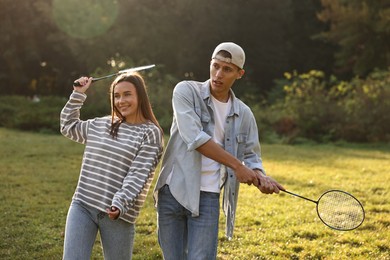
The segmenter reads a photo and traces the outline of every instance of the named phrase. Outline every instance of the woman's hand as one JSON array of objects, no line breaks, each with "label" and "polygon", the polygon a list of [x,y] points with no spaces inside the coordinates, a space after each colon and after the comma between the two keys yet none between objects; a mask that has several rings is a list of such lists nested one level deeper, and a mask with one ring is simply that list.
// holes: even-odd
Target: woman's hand
[{"label": "woman's hand", "polygon": [[114,206],[109,207],[111,208],[106,209],[106,211],[108,215],[111,220],[115,220],[119,217],[120,213],[119,209]]},{"label": "woman's hand", "polygon": [[74,91],[81,93],[85,93],[86,91],[90,86],[92,82],[92,77],[81,77],[74,82],[77,82],[81,85],[79,86],[73,86]]}]

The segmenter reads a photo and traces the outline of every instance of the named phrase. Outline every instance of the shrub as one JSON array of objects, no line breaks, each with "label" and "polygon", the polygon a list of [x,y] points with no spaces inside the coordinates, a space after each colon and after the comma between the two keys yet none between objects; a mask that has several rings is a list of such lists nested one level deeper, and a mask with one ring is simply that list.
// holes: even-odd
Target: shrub
[{"label": "shrub", "polygon": [[339,122],[337,129],[337,133],[339,138],[352,141],[371,141],[390,141],[390,68],[389,71],[375,71],[369,75],[366,79],[355,78],[348,84],[340,84],[334,87],[331,94],[340,97],[338,105],[342,108],[345,115],[345,122]]},{"label": "shrub", "polygon": [[17,96],[0,96],[0,126],[4,127],[30,131],[57,132],[59,131],[59,113],[66,101],[64,98],[56,97],[42,97],[38,102],[25,97]]},{"label": "shrub", "polygon": [[284,95],[272,104],[255,109],[255,115],[258,121],[272,129],[276,133],[285,141],[290,143],[303,138],[321,142],[341,140],[356,142],[365,142],[390,141],[390,69],[386,71],[375,71],[363,79],[357,77],[348,82],[338,80],[333,76],[326,78],[323,72],[314,70],[303,74],[295,72],[285,74],[287,81],[284,87]]},{"label": "shrub", "polygon": [[[53,133],[59,133],[59,119],[61,110],[67,101],[68,97],[43,96],[36,100],[21,96],[0,96],[0,127],[4,127],[29,131]],[[149,92],[149,97],[153,107],[155,115],[164,131],[168,134],[172,119],[172,114],[171,97],[173,88],[176,83],[176,79],[168,75],[161,76],[157,70],[145,75],[145,79]],[[87,92],[88,97],[85,102],[81,111],[81,119],[86,119],[109,115],[111,112],[109,96],[109,81],[96,81]],[[69,96],[73,90],[70,88]]]}]

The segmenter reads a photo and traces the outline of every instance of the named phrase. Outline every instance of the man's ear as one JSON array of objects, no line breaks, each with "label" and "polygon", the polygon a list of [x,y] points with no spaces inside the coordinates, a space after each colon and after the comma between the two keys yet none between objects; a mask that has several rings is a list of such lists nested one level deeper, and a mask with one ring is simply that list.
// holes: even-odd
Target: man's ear
[{"label": "man's ear", "polygon": [[237,77],[237,79],[241,79],[244,74],[245,74],[245,70],[244,69],[241,69],[237,72],[239,73],[239,77]]}]

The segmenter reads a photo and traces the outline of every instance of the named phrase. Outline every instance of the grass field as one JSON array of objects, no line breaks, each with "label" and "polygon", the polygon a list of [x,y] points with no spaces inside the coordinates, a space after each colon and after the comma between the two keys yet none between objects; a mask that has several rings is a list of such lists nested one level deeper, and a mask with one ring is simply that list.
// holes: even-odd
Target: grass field
[{"label": "grass field", "polygon": [[[218,259],[390,259],[390,145],[362,145],[350,144],[328,145],[302,145],[296,146],[263,144],[262,149],[264,163],[269,175],[280,181],[288,190],[316,200],[324,192],[329,189],[341,189],[351,193],[361,200],[366,212],[365,222],[356,230],[345,232],[336,231],[324,226],[317,216],[314,203],[299,199],[287,194],[271,195],[262,195],[254,187],[245,185],[241,186],[236,226],[233,240],[229,241],[224,237],[224,218],[221,214],[220,238]],[[61,259],[65,220],[70,201],[77,182],[83,146],[72,142],[61,136],[27,133],[8,130],[0,128],[0,199],[3,204],[0,214],[0,259]],[[138,221],[134,253],[134,259],[161,259],[161,253],[157,243],[156,230],[156,216],[151,195],[149,196]],[[98,238],[94,248],[93,259],[103,259]]]}]

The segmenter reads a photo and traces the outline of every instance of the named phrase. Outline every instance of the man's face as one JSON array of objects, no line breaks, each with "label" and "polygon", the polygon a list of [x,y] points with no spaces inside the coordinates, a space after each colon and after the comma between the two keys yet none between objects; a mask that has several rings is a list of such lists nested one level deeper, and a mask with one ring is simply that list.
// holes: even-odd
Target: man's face
[{"label": "man's face", "polygon": [[230,63],[224,62],[217,59],[212,59],[210,65],[210,77],[211,93],[215,98],[221,97],[223,98],[228,97],[229,91],[236,79],[238,79],[242,77],[245,71],[239,68],[235,65]]}]

